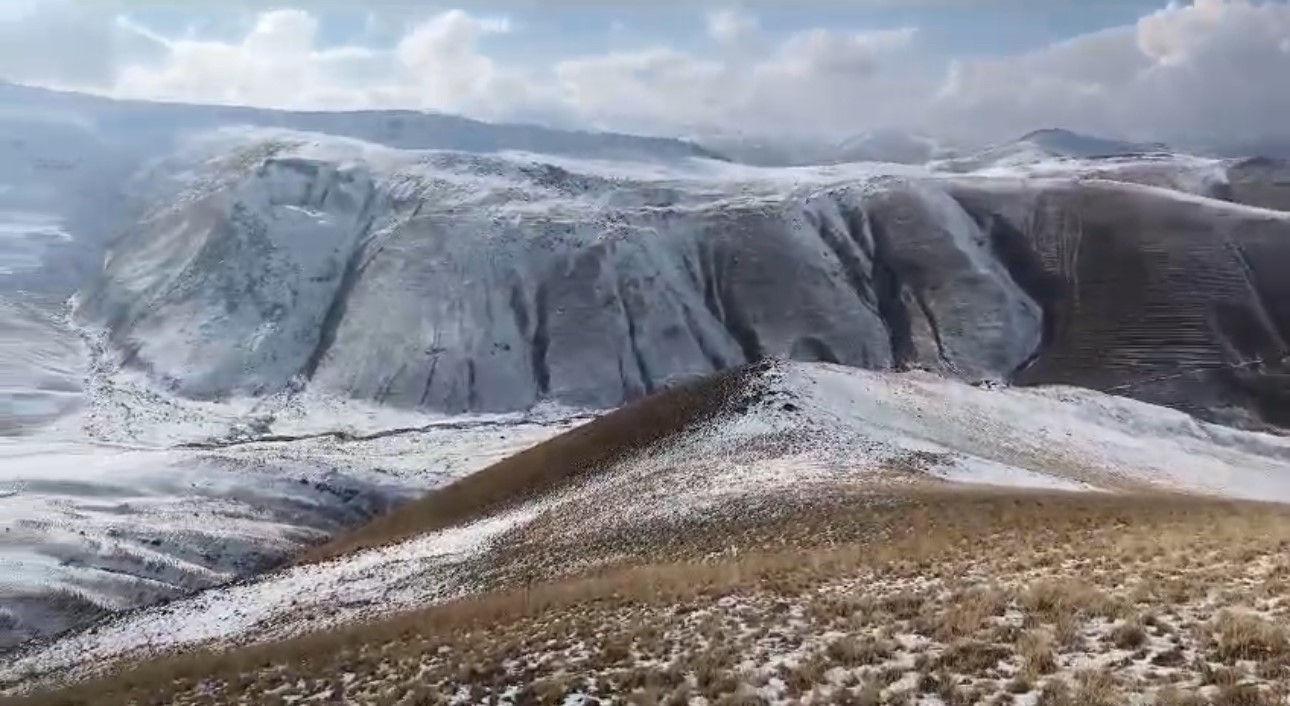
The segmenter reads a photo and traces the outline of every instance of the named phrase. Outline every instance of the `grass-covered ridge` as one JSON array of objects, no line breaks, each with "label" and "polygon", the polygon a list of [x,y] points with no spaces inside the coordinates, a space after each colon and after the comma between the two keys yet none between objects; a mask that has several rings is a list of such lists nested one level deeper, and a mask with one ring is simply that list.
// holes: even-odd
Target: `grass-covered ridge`
[{"label": "grass-covered ridge", "polygon": [[562,485],[606,467],[622,457],[682,431],[685,427],[700,423],[737,402],[749,379],[755,376],[760,367],[750,366],[712,375],[639,400],[426,495],[303,555],[302,562],[321,561],[368,548],[390,544],[418,535],[477,520],[493,512],[555,490]]},{"label": "grass-covered ridge", "polygon": [[[710,703],[911,703],[933,694],[944,703],[1122,704],[1129,694],[1144,694],[1146,704],[1284,704],[1290,659],[1290,507],[1167,496],[1125,496],[987,491],[923,491],[878,502],[823,503],[792,520],[731,526],[726,536],[697,537],[689,555],[663,561],[625,562],[585,575],[489,593],[367,624],[239,650],[194,653],[142,664],[99,680],[17,701],[28,706],[83,703],[270,704],[311,697],[332,702],[394,704],[485,702],[510,693],[517,703],[561,703],[570,693],[632,703],[682,703],[702,695]],[[772,536],[784,539],[780,550],[718,551],[732,537],[765,547]]]}]

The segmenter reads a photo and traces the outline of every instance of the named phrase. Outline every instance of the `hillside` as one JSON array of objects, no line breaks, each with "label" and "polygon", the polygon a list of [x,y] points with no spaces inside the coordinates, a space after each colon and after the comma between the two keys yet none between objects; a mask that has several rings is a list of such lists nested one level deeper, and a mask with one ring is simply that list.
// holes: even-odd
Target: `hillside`
[{"label": "hillside", "polygon": [[1137,143],[1082,134],[1063,129],[1051,128],[1033,131],[1015,140],[989,147],[974,154],[950,158],[934,162],[938,168],[959,172],[974,172],[989,169],[1005,168],[1064,161],[1151,156],[1168,156],[1175,153],[1166,145],[1155,143]]},{"label": "hillside", "polygon": [[381,704],[486,702],[554,704],[587,700],[677,703],[978,703],[982,700],[1088,706],[1119,706],[1132,696],[1151,704],[1281,704],[1287,658],[1284,608],[1266,597],[1285,590],[1279,545],[1287,540],[1285,512],[1276,508],[1120,498],[959,494],[911,498],[857,526],[855,512],[816,513],[811,520],[834,529],[843,540],[831,546],[789,545],[784,549],[612,570],[580,578],[500,592],[263,647],[192,652],[67,690],[15,700],[14,704],[117,704],[151,700],[177,704],[284,703],[307,698]]},{"label": "hillside", "polygon": [[[1290,215],[1214,199],[1225,165],[1192,159],[1119,163],[1119,169],[1026,179],[950,176],[886,164],[768,171],[701,160],[655,165],[522,156],[409,151],[308,133],[229,130],[204,138],[157,168],[152,209],[114,247],[101,275],[79,298],[77,320],[106,333],[105,355],[177,395],[199,399],[273,395],[301,387],[390,406],[446,413],[518,411],[547,400],[577,407],[610,408],[678,382],[767,357],[832,362],[873,369],[929,368],[966,379],[1070,384],[1115,391],[1236,424],[1280,423],[1285,405],[1281,368],[1290,318],[1280,286]],[[1166,174],[1175,188],[1163,188],[1146,177]]]},{"label": "hillside", "polygon": [[1075,389],[1025,390],[974,387],[921,374],[893,375],[818,364],[763,365],[648,398],[445,488],[313,554],[316,561],[127,616],[23,654],[0,674],[11,689],[35,677],[86,678],[118,659],[161,658],[134,671],[23,703],[123,703],[147,693],[174,703],[227,702],[310,696],[391,703],[406,699],[469,701],[508,693],[513,701],[559,702],[571,695],[720,698],[883,697],[901,704],[925,694],[953,700],[1005,692],[1015,696],[1113,704],[1129,689],[1167,701],[1169,690],[1268,699],[1288,663],[1283,608],[1276,599],[1290,527],[1285,506],[1225,501],[1212,496],[1290,500],[1290,441],[1202,424],[1173,411]]},{"label": "hillside", "polygon": [[[679,141],[481,123],[456,117],[400,111],[309,113],[122,101],[0,83],[0,650],[122,611],[256,574],[382,510],[588,418],[587,410],[527,409],[515,414],[452,417],[358,402],[330,394],[303,394],[290,384],[276,394],[195,399],[174,396],[171,381],[125,365],[99,328],[80,326],[67,305],[101,278],[105,259],[124,231],[167,204],[151,200],[178,169],[200,166],[183,161],[221,129],[320,130],[394,148],[512,154],[527,151],[649,163],[710,156],[707,152]],[[136,270],[143,281],[166,274]]]},{"label": "hillside", "polygon": [[308,112],[272,110],[242,107],[120,100],[0,82],[0,101],[6,120],[32,120],[20,137],[28,144],[46,150],[60,148],[44,141],[51,117],[78,125],[105,142],[144,148],[149,142],[161,157],[182,137],[231,126],[246,126],[314,132],[359,139],[400,149],[431,149],[483,153],[522,151],[556,155],[641,160],[717,156],[692,144],[677,140],[613,133],[553,129],[534,125],[486,123],[453,115],[401,110],[335,111]]},{"label": "hillside", "polygon": [[955,150],[945,147],[933,138],[896,129],[865,131],[839,140],[822,138],[758,137],[739,134],[729,135],[720,134],[697,136],[692,140],[733,161],[762,167],[782,167],[843,164],[858,162],[884,162],[900,164],[922,164],[954,154]]},{"label": "hillside", "polygon": [[[388,617],[393,613],[516,586],[557,581],[624,565],[636,566],[765,552],[775,554],[790,546],[836,549],[870,542],[921,497],[952,505],[959,496],[1023,505],[1053,496],[1082,513],[1117,507],[1197,508],[1220,513],[1227,505],[1201,500],[1203,496],[1290,501],[1290,440],[1206,425],[1177,412],[1076,389],[1017,390],[975,387],[920,373],[893,375],[820,364],[762,365],[651,397],[450,485],[312,553],[304,564],[112,620],[80,634],[28,650],[1,673],[6,681],[23,683],[34,674],[86,675],[118,660],[166,653],[173,649],[272,641]],[[1078,500],[1054,491],[1133,500]],[[1274,537],[1280,510],[1266,509]],[[965,510],[961,520],[971,525],[985,519]]]},{"label": "hillside", "polygon": [[[591,603],[623,610],[612,589],[647,573],[724,581],[767,562],[778,582],[799,580],[787,556],[909,549],[903,528],[953,523],[952,536],[992,543],[1010,518],[1029,528],[1048,507],[1074,518],[1108,518],[1128,536],[1195,532],[1176,515],[1213,523],[1228,542],[1256,520],[1247,551],[1265,558],[1280,536],[1278,509],[1241,503],[1290,500],[1287,466],[1290,203],[1285,164],[1269,159],[1221,160],[1084,144],[1078,136],[1039,134],[1030,142],[1062,153],[973,168],[865,163],[771,170],[728,162],[686,142],[481,123],[409,112],[300,113],[125,102],[0,85],[0,635],[0,687],[13,693],[184,649],[230,650],[374,624],[433,606],[506,603],[520,585],[543,596],[586,584]],[[1231,570],[1232,591],[1271,578],[1230,558],[1210,563]],[[933,149],[923,141],[876,135],[851,147]],[[1001,564],[989,575],[1010,586],[1032,580]],[[850,586],[841,568],[815,574],[821,585]],[[274,698],[246,691],[248,704]]]}]

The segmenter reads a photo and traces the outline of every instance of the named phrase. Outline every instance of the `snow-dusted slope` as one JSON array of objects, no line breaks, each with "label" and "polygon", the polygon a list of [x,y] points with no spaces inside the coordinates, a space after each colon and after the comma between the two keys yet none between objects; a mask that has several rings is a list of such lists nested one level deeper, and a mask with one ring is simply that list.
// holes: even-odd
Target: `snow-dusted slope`
[{"label": "snow-dusted slope", "polygon": [[1053,128],[1034,131],[1014,141],[990,147],[975,154],[941,160],[932,164],[934,168],[958,172],[972,172],[994,168],[1018,167],[1045,162],[1172,154],[1168,146],[1156,143],[1135,143],[1085,135],[1062,129]]},{"label": "snow-dusted slope", "polygon": [[[400,148],[441,149],[483,153],[541,149],[544,153],[662,163],[709,153],[677,140],[563,131],[520,125],[491,125],[450,116],[393,111],[345,113],[294,113],[237,108],[121,101],[0,83],[0,304],[0,341],[14,340],[41,328],[40,341],[77,338],[71,331],[46,331],[46,323],[63,319],[65,299],[99,275],[108,243],[158,205],[147,199],[159,195],[157,181],[175,177],[164,165],[176,150],[211,131],[233,126],[318,130]],[[26,379],[45,379],[50,369],[66,371],[85,363],[80,351],[38,360],[35,352],[11,355],[0,350],[0,373],[9,402],[0,409],[0,424],[6,429],[26,428],[67,407],[44,389],[28,390]],[[333,243],[311,243],[294,253],[308,262],[264,262],[259,274],[291,280],[280,268],[314,268],[300,277],[325,279],[327,268],[343,268],[345,263],[328,261],[328,254],[348,256],[361,224],[338,222],[330,225]],[[328,230],[303,210],[294,216],[295,227],[311,234]],[[293,336],[308,337],[318,326],[319,311],[303,315]],[[323,284],[299,290],[326,309],[330,293]],[[164,273],[147,272],[146,267],[135,270],[141,286]],[[268,368],[261,375],[278,380],[282,371]],[[50,346],[40,344],[40,355],[55,353]],[[272,199],[282,195],[272,191],[260,197]],[[226,285],[240,286],[235,275]]]},{"label": "snow-dusted slope", "polygon": [[[611,406],[675,382],[763,357],[829,361],[870,368],[921,366],[972,379],[1019,379],[1114,388],[1204,414],[1275,420],[1281,394],[1265,377],[1285,355],[1290,316],[1280,265],[1290,247],[1290,215],[1116,181],[1096,167],[1038,178],[949,176],[891,164],[769,171],[699,160],[649,165],[533,156],[407,151],[315,134],[235,130],[207,137],[156,169],[154,207],[114,247],[101,280],[81,301],[80,319],[105,330],[118,359],[180,394],[199,398],[276,393],[301,386],[397,406],[453,412],[518,410],[547,398],[572,405]],[[1223,164],[1173,158],[1120,163],[1139,177],[1153,169],[1179,183],[1223,184]],[[1162,390],[1155,377],[1183,373],[1180,389]]]},{"label": "snow-dusted slope", "polygon": [[768,167],[783,167],[817,165],[832,165],[857,162],[882,162],[904,164],[922,164],[934,159],[948,158],[954,152],[929,136],[893,129],[887,129],[856,134],[841,140],[832,140],[819,138],[767,137],[755,137],[742,135],[709,135],[697,138],[696,142],[727,158],[746,164]]},{"label": "snow-dusted slope", "polygon": [[[765,356],[789,356],[887,368],[900,356],[943,362],[972,377],[1004,377],[1024,362],[1039,341],[1038,313],[945,191],[868,170],[761,172],[700,163],[688,167],[646,169],[599,162],[403,151],[315,135],[257,132],[221,135],[215,157],[178,171],[172,193],[113,249],[102,280],[81,302],[83,320],[105,328],[127,361],[189,396],[276,391],[301,378],[327,390],[392,404],[449,411],[520,409],[547,398],[577,405],[611,406],[676,381]],[[887,293],[874,284],[878,250],[890,250],[926,272],[926,283],[906,296],[920,300],[918,350],[894,351],[882,308],[899,306],[901,280]],[[914,209],[926,225],[896,239],[886,235],[898,209]],[[956,316],[974,324],[943,326],[936,344],[927,331]],[[931,268],[915,262],[921,249],[937,260]]]},{"label": "snow-dusted slope", "polygon": [[[606,558],[595,548],[609,537],[636,548],[667,538],[690,522],[712,522],[739,507],[745,514],[848,493],[881,494],[946,483],[1084,491],[1177,491],[1290,502],[1290,439],[1205,424],[1172,410],[1074,388],[1027,389],[976,387],[922,373],[878,373],[825,364],[768,365],[749,378],[742,402],[711,419],[528,502],[507,507],[485,517],[383,549],[371,550],[321,564],[291,568],[243,585],[206,592],[161,608],[140,612],[30,652],[0,672],[0,683],[17,679],[24,669],[40,672],[104,663],[137,650],[162,650],[215,640],[263,640],[443,600],[486,587],[503,577],[518,554],[536,560],[543,571],[569,572]],[[547,555],[562,558],[558,565],[540,564]]]},{"label": "snow-dusted slope", "polygon": [[[138,607],[262,572],[338,531],[360,524],[375,514],[565,429],[578,420],[505,418],[438,419],[402,414],[404,426],[372,428],[371,421],[339,406],[329,409],[320,402],[311,419],[279,420],[266,434],[280,440],[202,449],[112,445],[27,437],[0,440],[0,619],[0,651],[30,637],[47,635],[108,613]],[[141,406],[139,414],[157,414],[174,425],[176,415]]]},{"label": "snow-dusted slope", "polygon": [[140,189],[148,193],[146,180],[136,180],[141,170],[169,155],[192,137],[230,126],[253,126],[318,131],[406,149],[444,149],[482,153],[523,150],[571,156],[663,162],[712,154],[682,141],[624,135],[563,131],[523,125],[493,125],[451,116],[399,111],[308,113],[114,100],[16,85],[0,81],[0,296],[20,290],[67,297],[98,271],[107,241],[118,234],[144,204],[138,200]]},{"label": "snow-dusted slope", "polygon": [[[308,208],[278,214],[276,228],[288,228],[302,247],[279,256],[259,250],[253,238],[240,244],[256,266],[243,272],[219,272],[221,253],[186,270],[210,273],[167,285],[173,307],[193,309],[143,333],[178,366],[207,353],[165,343],[201,340],[213,356],[247,344],[266,354],[249,369],[211,371],[211,376],[245,376],[275,396],[194,400],[176,398],[164,375],[145,379],[119,366],[122,351],[105,347],[99,335],[68,324],[67,299],[101,275],[108,244],[162,204],[150,202],[187,158],[170,156],[192,142],[220,149],[200,136],[231,126],[317,130],[396,147],[486,153],[537,149],[554,154],[660,163],[708,153],[680,141],[486,124],[459,118],[408,112],[300,113],[117,101],[0,83],[0,505],[0,647],[84,621],[106,609],[129,608],[257,571],[380,509],[564,427],[561,413],[553,419],[455,419],[359,405],[327,395],[303,395],[282,381],[297,373],[296,352],[318,333],[331,307],[336,279],[345,269],[363,224],[338,218],[332,223]],[[148,246],[172,259],[141,258],[125,275],[137,292],[168,277],[194,254],[163,239]],[[176,445],[324,433],[324,437],[223,450],[180,449]],[[292,182],[286,170],[277,190],[244,195],[249,202],[290,198],[305,176]],[[227,317],[239,339],[211,338],[198,322]],[[202,214],[194,210],[169,223],[177,229],[199,227]],[[365,187],[360,180],[336,188],[332,201],[354,196]],[[213,209],[209,227],[221,232],[229,212]],[[294,314],[286,323],[261,314],[287,308]],[[353,441],[356,424],[378,438]]]},{"label": "snow-dusted slope", "polygon": [[405,111],[298,112],[236,107],[124,101],[16,85],[0,81],[0,113],[31,116],[62,116],[74,120],[91,133],[119,144],[151,145],[154,155],[164,154],[181,137],[230,126],[249,126],[303,130],[354,138],[403,149],[439,149],[481,153],[508,151],[539,151],[546,154],[644,161],[668,160],[694,156],[715,157],[712,153],[685,141],[622,134],[560,130],[530,125],[486,123],[450,115]]}]

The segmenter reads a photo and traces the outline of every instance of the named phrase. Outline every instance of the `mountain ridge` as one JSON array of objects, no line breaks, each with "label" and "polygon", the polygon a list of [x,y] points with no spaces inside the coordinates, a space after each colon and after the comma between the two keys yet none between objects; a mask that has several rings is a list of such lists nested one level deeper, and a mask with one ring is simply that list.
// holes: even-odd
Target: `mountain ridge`
[{"label": "mountain ridge", "polygon": [[[82,297],[77,316],[106,331],[121,362],[147,371],[160,386],[197,398],[273,394],[304,383],[332,393],[440,412],[521,410],[544,400],[584,407],[611,407],[685,379],[771,356],[875,368],[925,367],[965,378],[1115,387],[1207,416],[1280,418],[1278,391],[1266,405],[1251,400],[1284,360],[1287,322],[1273,264],[1290,215],[1152,186],[1158,172],[1214,190],[1212,162],[1144,161],[1145,186],[1135,185],[1137,163],[1126,159],[1077,179],[986,180],[918,170],[860,165],[779,172],[708,162],[641,169],[595,161],[398,150],[308,133],[233,131],[166,168],[152,201],[164,205],[116,243],[101,280]],[[1152,384],[1149,379],[1199,367],[1202,373],[1174,385]],[[1093,337],[1112,346],[1095,362],[1083,340]],[[1139,287],[1143,309],[1120,315]],[[1124,355],[1121,373],[1107,374],[1107,362]],[[1155,273],[1144,289],[1130,271]],[[1110,262],[1123,274],[1099,278]],[[1237,374],[1258,359],[1267,367]]]}]

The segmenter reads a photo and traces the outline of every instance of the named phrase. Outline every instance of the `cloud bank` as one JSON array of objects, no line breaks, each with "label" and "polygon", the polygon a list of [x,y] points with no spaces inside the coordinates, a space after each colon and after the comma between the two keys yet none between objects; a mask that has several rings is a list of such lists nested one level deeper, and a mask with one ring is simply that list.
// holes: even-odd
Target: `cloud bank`
[{"label": "cloud bank", "polygon": [[662,44],[644,49],[562,57],[540,65],[498,58],[487,50],[498,42],[523,42],[522,33],[507,18],[453,10],[418,18],[391,44],[326,44],[320,40],[319,19],[305,9],[260,12],[242,36],[220,39],[162,34],[129,18],[56,2],[30,3],[0,15],[0,78],[124,97],[306,109],[408,108],[457,113],[488,120],[532,120],[563,125],[675,135],[730,134],[832,138],[896,126],[973,144],[1006,139],[1028,130],[1056,126],[1122,138],[1195,144],[1226,136],[1290,143],[1290,5],[1284,2],[1257,3],[1244,0],[1196,0],[1191,4],[1172,3],[1128,25],[1076,37],[1021,55],[943,59],[926,44],[917,27],[867,33],[817,27],[784,35],[766,32],[753,14],[722,10],[703,17],[704,42],[685,49]]}]

